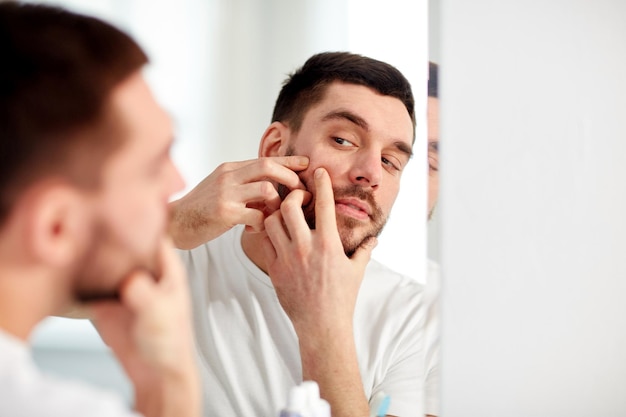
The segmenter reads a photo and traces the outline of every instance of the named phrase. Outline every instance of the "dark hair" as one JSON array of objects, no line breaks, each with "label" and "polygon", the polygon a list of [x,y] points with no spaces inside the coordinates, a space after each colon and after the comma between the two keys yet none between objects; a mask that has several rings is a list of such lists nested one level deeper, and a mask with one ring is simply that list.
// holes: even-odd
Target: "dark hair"
[{"label": "dark hair", "polygon": [[429,67],[428,90],[428,97],[438,98],[438,64],[433,62],[429,62]]},{"label": "dark hair", "polygon": [[335,81],[366,86],[383,95],[397,98],[404,104],[411,119],[415,130],[415,121],[414,100],[410,84],[400,71],[394,67],[384,62],[360,55],[346,52],[325,52],[314,55],[306,61],[304,65],[288,77],[285,81],[275,104],[272,121],[286,122],[293,131],[298,131],[301,126],[305,114],[310,107],[322,100],[328,85]]},{"label": "dark hair", "polygon": [[[45,175],[60,174],[83,186],[94,186],[98,183],[100,166],[122,141],[116,129],[111,126],[109,97],[113,89],[147,62],[147,56],[129,36],[99,19],[69,12],[58,7],[10,2],[0,2],[0,49],[2,57],[0,68],[0,224],[5,220],[17,195],[26,187]],[[87,170],[78,170],[72,165],[80,158],[90,157]]]}]

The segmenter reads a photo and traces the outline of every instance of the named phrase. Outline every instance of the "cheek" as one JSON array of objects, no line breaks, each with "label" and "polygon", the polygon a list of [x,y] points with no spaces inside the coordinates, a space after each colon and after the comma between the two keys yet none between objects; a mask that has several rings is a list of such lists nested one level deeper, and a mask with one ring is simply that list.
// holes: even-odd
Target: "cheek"
[{"label": "cheek", "polygon": [[438,176],[435,174],[429,176],[428,185],[428,193],[429,207],[432,208],[432,207],[436,202],[438,195]]},{"label": "cheek", "polygon": [[381,201],[379,203],[386,214],[389,215],[398,195],[399,187],[395,186],[389,188],[384,195],[381,195]]},{"label": "cheek", "polygon": [[122,245],[129,248],[133,251],[142,252],[151,248],[158,237],[164,231],[167,213],[162,202],[155,201],[140,193],[126,193],[117,200],[116,204],[110,205],[111,209],[106,213],[114,235],[118,237]]}]

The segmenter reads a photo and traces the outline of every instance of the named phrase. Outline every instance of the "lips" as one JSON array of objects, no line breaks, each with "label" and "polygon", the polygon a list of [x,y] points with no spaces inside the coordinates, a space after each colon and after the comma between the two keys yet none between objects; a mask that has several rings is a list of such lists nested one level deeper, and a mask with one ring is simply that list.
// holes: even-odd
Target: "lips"
[{"label": "lips", "polygon": [[369,218],[371,214],[371,210],[369,205],[362,200],[353,198],[345,198],[336,200],[335,204],[338,212],[361,220]]}]

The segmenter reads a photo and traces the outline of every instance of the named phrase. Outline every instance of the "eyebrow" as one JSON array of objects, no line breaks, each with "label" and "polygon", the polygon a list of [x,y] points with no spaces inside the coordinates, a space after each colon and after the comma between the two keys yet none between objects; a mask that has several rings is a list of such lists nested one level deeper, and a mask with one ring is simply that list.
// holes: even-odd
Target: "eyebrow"
[{"label": "eyebrow", "polygon": [[[332,111],[326,114],[322,119],[322,121],[334,120],[337,119],[346,120],[356,125],[361,128],[367,132],[371,131],[370,130],[369,125],[366,120],[359,116],[349,111],[345,110],[340,110],[336,111]],[[397,141],[393,143],[394,147],[404,154],[406,154],[409,159],[413,157],[413,152],[411,147],[405,143],[401,141]]]},{"label": "eyebrow", "polygon": [[349,111],[343,110],[339,110],[337,111],[332,111],[326,114],[322,119],[322,121],[326,121],[336,119],[340,119],[347,120],[356,125],[360,127],[369,133],[369,124],[361,117]]}]

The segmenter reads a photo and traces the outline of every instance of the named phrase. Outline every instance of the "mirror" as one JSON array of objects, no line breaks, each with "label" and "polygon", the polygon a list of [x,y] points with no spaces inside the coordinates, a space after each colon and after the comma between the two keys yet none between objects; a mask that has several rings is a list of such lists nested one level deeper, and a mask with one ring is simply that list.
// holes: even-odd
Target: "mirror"
[{"label": "mirror", "polygon": [[[159,100],[171,113],[176,123],[178,136],[173,155],[190,189],[222,162],[255,158],[260,137],[269,123],[273,104],[284,78],[314,53],[329,50],[349,50],[388,62],[402,71],[412,84],[416,100],[417,134],[413,160],[403,175],[401,190],[388,223],[373,257],[399,271],[425,283],[426,265],[426,191],[426,100],[428,69],[428,3],[424,0],[389,0],[382,10],[379,2],[352,0],[315,0],[301,1],[279,0],[256,2],[223,0],[207,2],[179,1],[175,6],[169,1],[129,0],[102,0],[95,2],[52,0],[48,2],[103,17],[133,34],[152,59],[145,73]],[[53,367],[56,372],[66,372],[68,365],[50,353],[56,345],[49,340],[64,340],[77,347],[83,342],[73,342],[85,335],[85,329],[76,330],[56,322],[43,326],[35,338],[35,352],[41,364]],[[119,388],[119,378],[96,383]],[[85,342],[87,347],[95,352],[99,348],[96,342]]]}]

